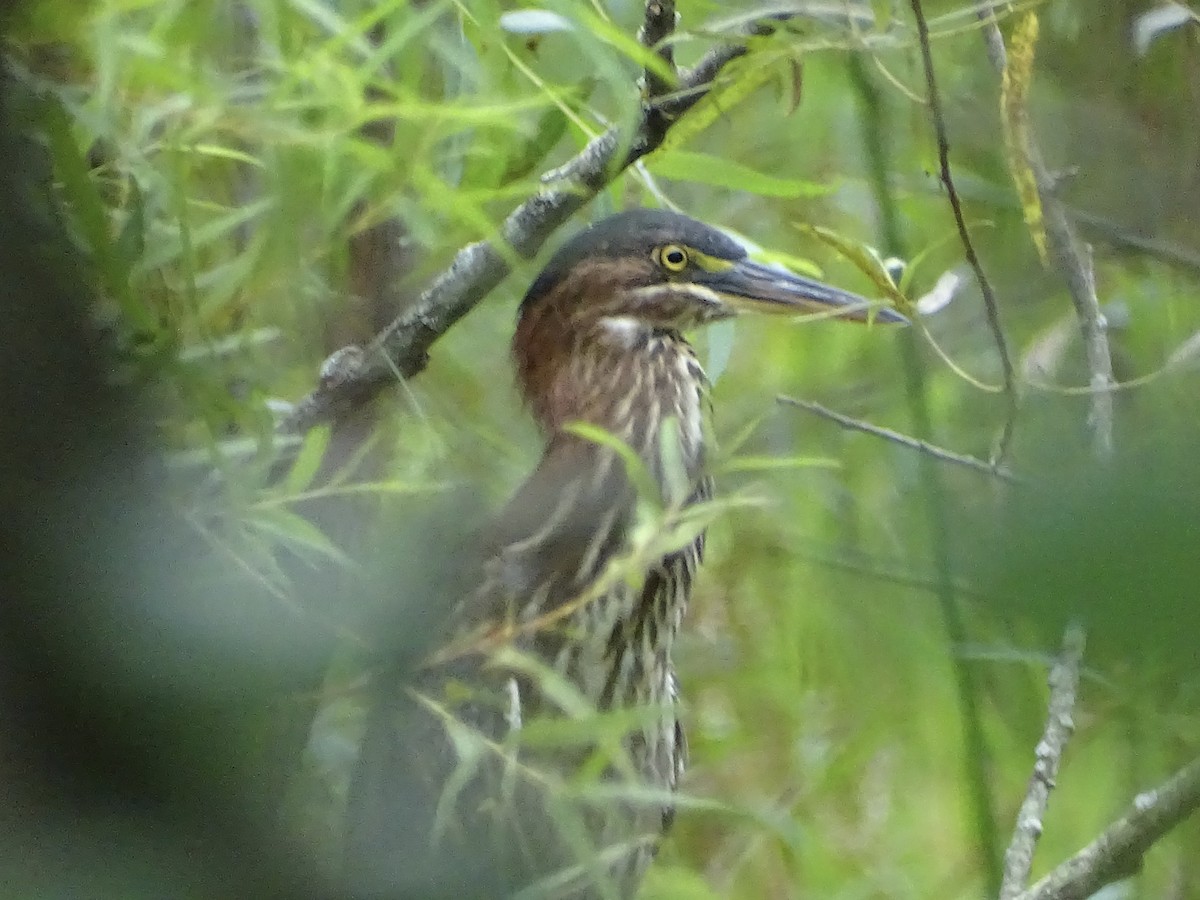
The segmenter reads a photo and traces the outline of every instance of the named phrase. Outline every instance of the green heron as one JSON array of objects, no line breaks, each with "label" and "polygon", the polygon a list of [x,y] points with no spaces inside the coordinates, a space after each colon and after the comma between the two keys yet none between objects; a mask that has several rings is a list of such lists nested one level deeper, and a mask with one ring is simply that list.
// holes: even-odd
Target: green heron
[{"label": "green heron", "polygon": [[358,894],[369,896],[484,896],[624,897],[633,895],[673,815],[673,798],[687,760],[672,650],[704,550],[703,526],[681,527],[674,542],[635,541],[641,500],[680,514],[711,495],[705,464],[710,406],[708,381],[684,332],[747,311],[789,315],[823,309],[856,320],[904,321],[849,292],[751,261],[741,244],[705,224],[672,212],[638,209],[605,218],[565,243],[532,284],[521,305],[512,349],[520,390],[547,439],[540,463],[483,536],[470,588],[449,604],[437,651],[384,685],[371,709],[349,800],[347,873]]}]

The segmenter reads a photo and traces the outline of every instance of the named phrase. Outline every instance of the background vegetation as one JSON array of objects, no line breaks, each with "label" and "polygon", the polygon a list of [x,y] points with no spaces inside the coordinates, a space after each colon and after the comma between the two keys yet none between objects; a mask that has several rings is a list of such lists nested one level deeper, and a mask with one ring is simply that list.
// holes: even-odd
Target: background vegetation
[{"label": "background vegetation", "polygon": [[[773,255],[869,296],[881,290],[854,262],[799,226],[815,223],[907,266],[900,284],[916,300],[951,272],[958,289],[925,300],[921,329],[742,321],[696,337],[716,383],[721,493],[738,500],[716,523],[680,657],[692,751],[690,798],[644,892],[647,897],[955,898],[994,895],[997,866],[1023,796],[1045,717],[1045,677],[1068,618],[1081,618],[1090,636],[1075,727],[1038,854],[1039,873],[1077,850],[1140,792],[1195,755],[1200,736],[1196,635],[1200,633],[1200,483],[1195,450],[1200,322],[1200,50],[1194,25],[1127,0],[1055,0],[1000,9],[1005,34],[1038,19],[1027,120],[1072,218],[1094,249],[1096,287],[1109,328],[1114,376],[1113,455],[1101,450],[1077,318],[1059,266],[1039,258],[1021,160],[1007,152],[999,83],[970,3],[925,3],[955,177],[972,240],[994,289],[1017,392],[1003,392],[1004,369],[941,182],[916,28],[908,4],[796,4],[811,13],[754,42],[723,74],[712,99],[673,126],[664,147],[615,179],[578,220],[637,204],[671,206],[734,231]],[[30,140],[18,146],[25,213],[72,236],[63,267],[96,285],[88,308],[109,353],[93,377],[138,400],[119,414],[104,466],[54,445],[98,479],[132,466],[152,444],[168,463],[81,505],[71,492],[37,506],[41,523],[8,546],[65,554],[56,602],[104,613],[75,619],[64,666],[126,716],[114,727],[173,739],[162,796],[194,786],[183,773],[198,766],[268,809],[302,767],[337,770],[350,750],[338,697],[352,686],[362,610],[430,581],[451,547],[532,468],[540,444],[511,387],[507,349],[516,305],[539,263],[514,258],[515,273],[433,347],[427,369],[281,459],[272,403],[310,391],[320,361],[343,344],[368,342],[466,242],[495,238],[507,212],[542,187],[542,176],[612,124],[631,130],[639,116],[641,2],[548,2],[524,11],[506,3],[334,0],[81,0],[23,6],[10,22],[8,116]],[[1123,896],[1200,898],[1200,823],[1191,821],[1154,851]],[[763,12],[754,4],[684,0],[674,48],[683,65]],[[799,397],[996,464],[1000,474],[957,467],[778,402]],[[290,793],[323,847],[319,814],[332,781]],[[22,350],[62,376],[50,341],[35,329]],[[326,714],[304,764],[307,723],[322,704]],[[151,876],[117,872],[118,896]],[[39,456],[43,479],[57,480],[55,456]]]}]

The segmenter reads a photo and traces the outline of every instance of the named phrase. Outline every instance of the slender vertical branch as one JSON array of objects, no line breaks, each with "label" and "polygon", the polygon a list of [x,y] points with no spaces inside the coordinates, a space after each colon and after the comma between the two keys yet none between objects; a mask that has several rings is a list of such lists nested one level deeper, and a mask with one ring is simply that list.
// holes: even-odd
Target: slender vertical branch
[{"label": "slender vertical branch", "polygon": [[[674,31],[676,16],[674,0],[646,0],[644,21],[638,35],[639,41],[646,47],[654,51],[671,73],[675,72],[673,47],[668,40]],[[676,85],[665,79],[654,69],[646,67],[644,78],[644,85],[647,101],[663,96],[675,89]]]},{"label": "slender vertical branch", "polygon": [[[979,708],[977,679],[971,665],[958,651],[967,643],[967,633],[958,607],[959,599],[952,573],[951,530],[949,526],[944,485],[938,467],[931,458],[922,453],[918,469],[925,512],[928,518],[935,579],[934,589],[945,628],[959,707],[964,751],[964,778],[968,787],[968,809],[985,882],[985,896],[995,898],[999,889],[998,838],[988,777],[988,751]],[[886,105],[859,56],[851,59],[851,73],[862,102],[870,181],[880,213],[880,224],[887,253],[906,257],[900,218],[888,178],[888,138],[890,131],[885,121]],[[914,331],[909,329],[899,337],[908,406],[917,439],[927,441],[932,434],[924,367]]]},{"label": "slender vertical branch", "polygon": [[1012,840],[1005,855],[1000,900],[1013,900],[1024,891],[1029,879],[1037,843],[1043,831],[1043,821],[1048,805],[1049,796],[1055,785],[1065,747],[1074,727],[1073,715],[1078,688],[1085,640],[1083,628],[1076,624],[1070,624],[1066,631],[1061,652],[1049,675],[1050,694],[1047,719],[1043,734],[1036,748],[1036,759],[1026,796],[1020,808]]},{"label": "slender vertical branch", "polygon": [[[1114,445],[1113,372],[1105,318],[1101,312],[1095,286],[1093,261],[1090,247],[1080,239],[1066,207],[1056,194],[1057,179],[1048,169],[1037,144],[1031,138],[1026,150],[1028,164],[1033,173],[1042,207],[1050,260],[1066,283],[1080,326],[1092,391],[1088,424],[1096,457],[1104,460],[1113,454]],[[989,59],[997,72],[1002,74],[1007,66],[1007,50],[996,19],[994,4],[988,0],[981,0],[976,10],[983,24],[983,35]]]},{"label": "slender vertical branch", "polygon": [[968,230],[960,198],[952,176],[949,160],[949,142],[931,52],[928,26],[920,0],[911,0],[911,6],[917,28],[931,118],[936,138],[939,162],[940,178],[945,188],[965,255],[973,271],[983,299],[987,322],[1001,362],[1003,381],[1008,408],[1004,427],[996,455],[997,463],[1004,463],[1012,437],[1017,409],[1015,370],[1000,319],[996,297],[976,252]]}]

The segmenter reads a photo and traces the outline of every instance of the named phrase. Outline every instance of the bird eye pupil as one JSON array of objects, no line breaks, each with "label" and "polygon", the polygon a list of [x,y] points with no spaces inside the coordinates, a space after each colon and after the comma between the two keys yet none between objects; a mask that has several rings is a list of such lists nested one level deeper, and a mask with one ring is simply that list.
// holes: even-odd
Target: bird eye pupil
[{"label": "bird eye pupil", "polygon": [[672,246],[667,248],[662,252],[661,257],[662,261],[666,267],[676,271],[681,270],[686,263],[687,259],[686,252],[681,248],[676,246]]}]

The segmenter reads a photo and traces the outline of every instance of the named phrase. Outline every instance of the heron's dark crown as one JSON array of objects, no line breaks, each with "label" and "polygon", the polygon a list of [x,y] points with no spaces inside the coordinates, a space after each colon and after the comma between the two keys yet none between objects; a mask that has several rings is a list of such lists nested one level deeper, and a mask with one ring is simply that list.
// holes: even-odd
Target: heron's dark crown
[{"label": "heron's dark crown", "polygon": [[630,285],[665,281],[674,274],[663,268],[655,261],[655,252],[672,245],[682,246],[702,257],[733,261],[743,259],[747,252],[742,245],[716,229],[692,218],[666,210],[640,208],[621,212],[596,222],[573,237],[554,254],[527,291],[520,309],[522,315],[549,296],[585,264],[624,263]]}]

